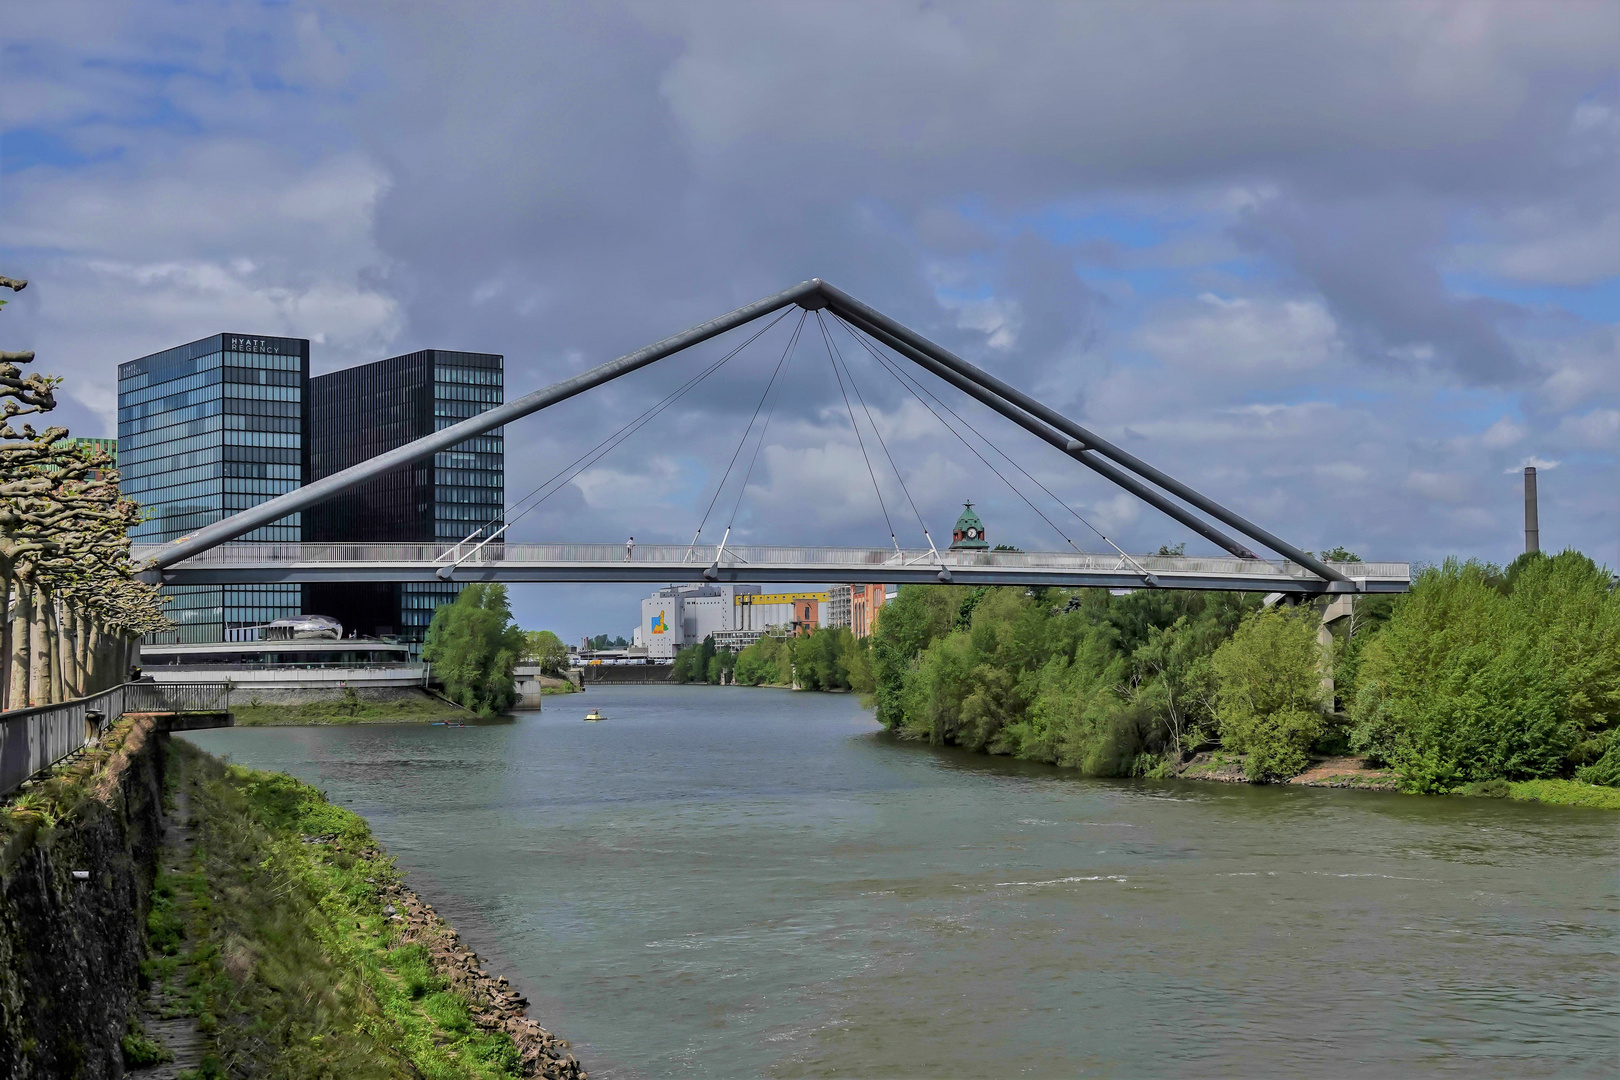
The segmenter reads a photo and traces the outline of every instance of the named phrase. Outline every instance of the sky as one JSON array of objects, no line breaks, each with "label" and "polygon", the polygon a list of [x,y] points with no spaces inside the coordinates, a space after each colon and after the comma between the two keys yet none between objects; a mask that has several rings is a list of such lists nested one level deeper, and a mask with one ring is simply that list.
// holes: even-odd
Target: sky
[{"label": "sky", "polygon": [[[57,3],[10,10],[0,35],[0,273],[32,281],[0,320],[4,348],[35,348],[40,370],[66,378],[58,420],[82,435],[115,435],[117,363],[222,330],[310,338],[315,374],[427,347],[503,353],[508,400],[814,275],[837,285],[1300,546],[1422,564],[1457,555],[1504,563],[1522,550],[1522,466],[1539,467],[1541,541],[1620,567],[1620,4],[596,3]],[[840,330],[832,334],[884,443],[841,393],[813,318],[782,368],[762,446],[739,504],[742,464],[725,473],[797,319],[797,312],[512,526],[513,540],[687,543],[713,500],[704,540],[730,521],[735,542],[882,546],[923,546],[918,517],[940,538],[971,499],[994,541],[1039,550],[1211,545],[940,383],[929,387],[1064,503],[1062,507],[988,451],[1051,525]],[[515,501],[741,341],[729,337],[637,373],[508,428],[508,498]],[[515,586],[519,620],[564,634],[629,633],[643,587]]]}]

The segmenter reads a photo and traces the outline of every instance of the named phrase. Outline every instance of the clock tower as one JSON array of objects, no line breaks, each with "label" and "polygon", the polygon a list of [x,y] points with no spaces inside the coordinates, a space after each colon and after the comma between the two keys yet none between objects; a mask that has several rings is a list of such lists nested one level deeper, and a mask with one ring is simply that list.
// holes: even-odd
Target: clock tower
[{"label": "clock tower", "polygon": [[951,549],[987,549],[989,546],[985,538],[984,526],[974,511],[972,503],[968,501],[954,528]]}]

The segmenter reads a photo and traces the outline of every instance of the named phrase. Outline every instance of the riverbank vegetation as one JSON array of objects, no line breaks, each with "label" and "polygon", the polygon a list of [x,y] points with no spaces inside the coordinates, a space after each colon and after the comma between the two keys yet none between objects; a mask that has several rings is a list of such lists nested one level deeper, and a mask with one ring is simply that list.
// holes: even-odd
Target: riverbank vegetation
[{"label": "riverbank vegetation", "polygon": [[672,676],[679,683],[737,684],[751,686],[793,686],[807,690],[872,692],[873,686],[867,642],[854,636],[847,627],[828,627],[797,637],[763,637],[739,652],[716,648],[711,638],[677,651]]},{"label": "riverbank vegetation", "polygon": [[[1477,784],[1510,785],[1501,795],[1603,805],[1620,778],[1620,603],[1611,574],[1578,553],[1524,556],[1507,569],[1456,560],[1422,570],[1404,596],[1359,598],[1354,618],[1339,621],[1327,656],[1316,642],[1321,616],[1312,606],[1263,608],[1258,598],[1232,594],[1144,590],[1116,598],[1105,591],[908,586],[882,608],[866,656],[878,720],[905,737],[1070,766],[1095,775],[1173,775],[1194,752],[1218,749],[1239,756],[1250,780],[1278,780],[1299,773],[1313,757],[1356,752],[1394,770],[1404,791],[1478,793]],[[1335,703],[1322,687],[1325,673],[1337,679]]]},{"label": "riverbank vegetation", "polygon": [[513,621],[505,585],[480,583],[464,586],[454,601],[435,609],[421,653],[423,660],[433,665],[433,678],[443,685],[446,697],[484,717],[508,712],[518,700],[513,670],[532,645]]},{"label": "riverbank vegetation", "polygon": [[337,698],[290,704],[263,701],[250,692],[239,691],[232,696],[231,711],[237,726],[339,725],[373,723],[428,723],[436,721],[461,722],[469,718],[468,709],[416,689],[392,695],[385,699],[361,696],[351,689]]},{"label": "riverbank vegetation", "polygon": [[509,1035],[485,1031],[472,1021],[475,1004],[450,988],[417,948],[401,945],[383,891],[399,879],[390,859],[376,847],[363,820],[290,777],[231,767],[178,740],[170,745],[170,783],[194,826],[194,841],[183,863],[160,872],[148,925],[149,977],[168,988],[214,1046],[199,1072],[202,1076],[503,1078],[519,1076],[519,1055]]}]

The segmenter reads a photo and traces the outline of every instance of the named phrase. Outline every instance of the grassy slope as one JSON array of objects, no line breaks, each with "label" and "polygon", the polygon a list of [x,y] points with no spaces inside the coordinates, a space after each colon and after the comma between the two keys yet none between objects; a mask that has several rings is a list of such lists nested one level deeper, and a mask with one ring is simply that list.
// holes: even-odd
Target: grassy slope
[{"label": "grassy slope", "polygon": [[166,869],[159,881],[149,928],[155,977],[174,972],[183,954],[193,962],[189,1010],[217,1040],[217,1075],[244,1074],[269,1077],[502,1078],[517,1075],[518,1055],[509,1036],[482,1032],[470,1022],[467,1000],[447,990],[420,947],[396,948],[394,925],[384,914],[377,885],[399,878],[390,859],[376,848],[362,818],[326,802],[318,791],[287,776],[231,767],[177,741],[170,749],[171,785],[184,785],[197,831],[191,865]]},{"label": "grassy slope", "polygon": [[[1453,795],[1509,798],[1524,801],[1602,809],[1620,810],[1620,789],[1589,784],[1574,780],[1547,779],[1515,782],[1496,782],[1464,785],[1452,791]],[[1217,750],[1205,760],[1196,759],[1177,774],[1180,778],[1246,783],[1243,773],[1243,755]],[[1318,785],[1387,791],[1397,790],[1393,783],[1382,776],[1375,780],[1350,775],[1330,778],[1336,782]]]},{"label": "grassy slope", "polygon": [[1620,789],[1589,784],[1574,780],[1548,779],[1509,783],[1509,797],[1518,800],[1615,810],[1620,810]]},{"label": "grassy slope", "polygon": [[297,705],[254,704],[237,700],[239,695],[233,695],[231,710],[240,726],[276,726],[291,725],[450,721],[463,722],[472,717],[472,713],[449,703],[423,695],[398,701],[378,702],[359,700],[342,700],[315,702]]}]

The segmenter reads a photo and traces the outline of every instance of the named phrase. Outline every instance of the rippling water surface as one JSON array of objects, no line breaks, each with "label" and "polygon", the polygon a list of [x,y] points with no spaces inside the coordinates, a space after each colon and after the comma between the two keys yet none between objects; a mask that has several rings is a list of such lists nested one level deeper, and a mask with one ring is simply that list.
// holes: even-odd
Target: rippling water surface
[{"label": "rippling water surface", "polygon": [[[220,730],[187,737],[242,764],[292,772],[363,814],[419,888],[493,966],[529,991],[540,1022],[572,1041],[594,1077],[894,1075],[1168,1076],[1465,1074],[1471,1076],[1614,1075],[1620,1057],[1620,816],[1533,804],[1175,782],[1109,781],[887,740],[851,697],[735,688],[627,687],[547,699],[545,713],[463,730],[409,725]],[[579,722],[589,705],[610,718],[600,725]]]}]

